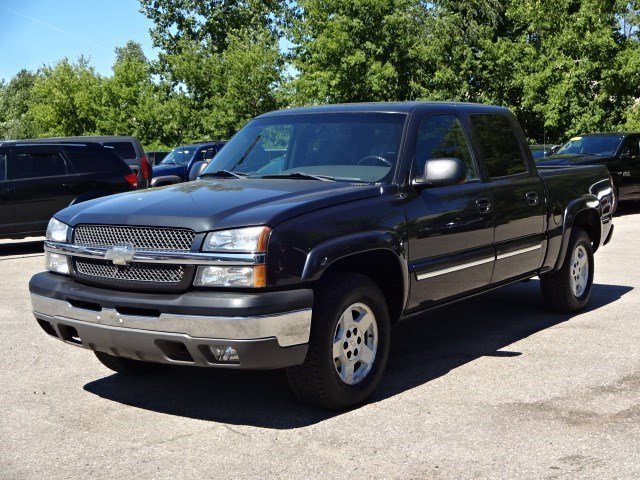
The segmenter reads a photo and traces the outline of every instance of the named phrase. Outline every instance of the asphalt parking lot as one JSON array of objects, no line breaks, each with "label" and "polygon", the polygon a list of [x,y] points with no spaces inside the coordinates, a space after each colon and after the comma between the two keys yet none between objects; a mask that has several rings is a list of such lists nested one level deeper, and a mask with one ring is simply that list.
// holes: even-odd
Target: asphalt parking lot
[{"label": "asphalt parking lot", "polygon": [[283,372],[234,372],[175,368],[164,374],[135,380],[110,373],[89,351],[62,344],[42,332],[31,315],[27,284],[30,275],[42,269],[41,241],[0,244],[0,408],[0,479],[107,478],[111,479],[252,478],[297,478],[510,479],[640,479],[640,259],[640,206],[624,206],[617,219],[613,242],[596,254],[595,286],[589,310],[574,316],[547,313],[542,307],[537,280],[517,284],[401,324],[394,329],[390,362],[383,384],[369,404],[343,414],[328,413],[301,405],[289,394]]}]

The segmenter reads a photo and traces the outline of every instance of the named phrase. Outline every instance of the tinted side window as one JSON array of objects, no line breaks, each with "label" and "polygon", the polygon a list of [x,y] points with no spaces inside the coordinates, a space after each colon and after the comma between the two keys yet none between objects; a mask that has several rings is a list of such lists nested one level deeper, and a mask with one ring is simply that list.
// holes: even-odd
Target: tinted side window
[{"label": "tinted side window", "polygon": [[457,158],[463,161],[467,168],[467,180],[473,180],[478,178],[477,170],[473,161],[467,139],[462,126],[458,119],[452,115],[435,115],[424,118],[421,123],[416,144],[414,159],[415,173],[420,176],[424,170],[426,161],[430,159],[445,158]]},{"label": "tinted side window", "polygon": [[519,143],[510,123],[507,118],[499,115],[482,114],[482,115],[471,115],[471,121],[477,137],[480,150],[483,156],[489,176],[493,178],[524,173],[528,170],[520,149]]},{"label": "tinted side window", "polygon": [[121,158],[125,160],[131,160],[136,158],[136,153],[133,144],[130,142],[104,142],[103,144],[105,147],[112,148],[115,153]]},{"label": "tinted side window", "polygon": [[2,153],[0,153],[0,181],[2,181],[6,180],[6,154]]},{"label": "tinted side window", "polygon": [[46,177],[66,175],[67,171],[65,161],[59,152],[55,151],[37,150],[39,151],[16,150],[15,160],[12,166],[12,178],[15,179]]},{"label": "tinted side window", "polygon": [[622,152],[627,153],[630,157],[636,157],[640,156],[640,152],[639,137],[629,137],[626,141]]},{"label": "tinted side window", "polygon": [[210,147],[203,151],[204,159],[206,161],[211,160],[215,155],[217,152],[216,148],[214,147]]},{"label": "tinted side window", "polygon": [[101,173],[116,172],[124,169],[125,165],[122,159],[112,152],[107,149],[97,150],[90,150],[82,148],[65,149],[65,153],[75,168],[78,173]]}]

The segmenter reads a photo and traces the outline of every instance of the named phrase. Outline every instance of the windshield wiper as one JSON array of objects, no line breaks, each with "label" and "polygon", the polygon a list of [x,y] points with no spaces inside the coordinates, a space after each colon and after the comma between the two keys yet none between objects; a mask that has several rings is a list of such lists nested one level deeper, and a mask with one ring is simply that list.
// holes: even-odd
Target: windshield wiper
[{"label": "windshield wiper", "polygon": [[234,169],[236,168],[243,163],[255,146],[259,141],[262,137],[260,133],[253,141],[245,152],[233,168]]},{"label": "windshield wiper", "polygon": [[270,174],[260,176],[259,178],[265,178],[278,179],[276,178],[287,179],[291,178],[296,179],[309,179],[323,181],[335,181],[335,177],[324,175],[318,175],[310,174],[302,172],[291,172],[293,173]]},{"label": "windshield wiper", "polygon": [[234,172],[227,170],[220,170],[213,172],[209,172],[199,175],[199,178],[206,177],[234,178],[244,178],[248,176],[248,174],[243,172]]}]

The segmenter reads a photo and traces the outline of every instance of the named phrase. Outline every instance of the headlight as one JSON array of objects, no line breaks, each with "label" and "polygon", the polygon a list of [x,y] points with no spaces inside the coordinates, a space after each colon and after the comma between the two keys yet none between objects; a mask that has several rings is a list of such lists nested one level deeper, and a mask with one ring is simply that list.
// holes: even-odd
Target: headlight
[{"label": "headlight", "polygon": [[229,230],[224,230],[212,232],[206,236],[203,247],[203,251],[236,252],[265,252],[270,231],[269,227],[261,226],[257,227],[252,227]]},{"label": "headlight", "polygon": [[253,288],[266,286],[265,265],[258,265],[249,267],[239,266],[204,266],[198,268],[194,282],[194,286],[217,287],[244,287]]},{"label": "headlight", "polygon": [[51,241],[60,242],[66,242],[68,233],[70,227],[62,222],[52,217],[48,224],[46,232],[46,239]]},{"label": "headlight", "polygon": [[64,274],[68,274],[70,273],[68,260],[68,256],[49,252],[45,252],[45,269],[57,273]]}]

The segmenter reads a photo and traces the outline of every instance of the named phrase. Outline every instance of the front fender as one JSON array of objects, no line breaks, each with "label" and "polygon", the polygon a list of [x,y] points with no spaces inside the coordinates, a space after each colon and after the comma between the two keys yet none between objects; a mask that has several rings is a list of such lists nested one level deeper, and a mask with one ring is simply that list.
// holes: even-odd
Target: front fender
[{"label": "front fender", "polygon": [[319,279],[326,270],[338,261],[360,254],[376,252],[389,252],[396,260],[402,276],[402,309],[407,305],[410,288],[408,265],[404,249],[404,244],[398,233],[387,231],[370,231],[361,233],[346,235],[330,239],[319,244],[312,249],[307,256],[302,275],[302,281],[314,281]]},{"label": "front fender", "polygon": [[385,231],[373,231],[347,235],[330,239],[315,246],[307,256],[302,275],[302,281],[313,281],[319,279],[324,271],[337,261],[352,255],[378,250],[386,250],[392,252],[404,266],[403,270],[408,270],[406,262],[401,260],[404,256],[403,244],[399,236],[391,232]]}]

